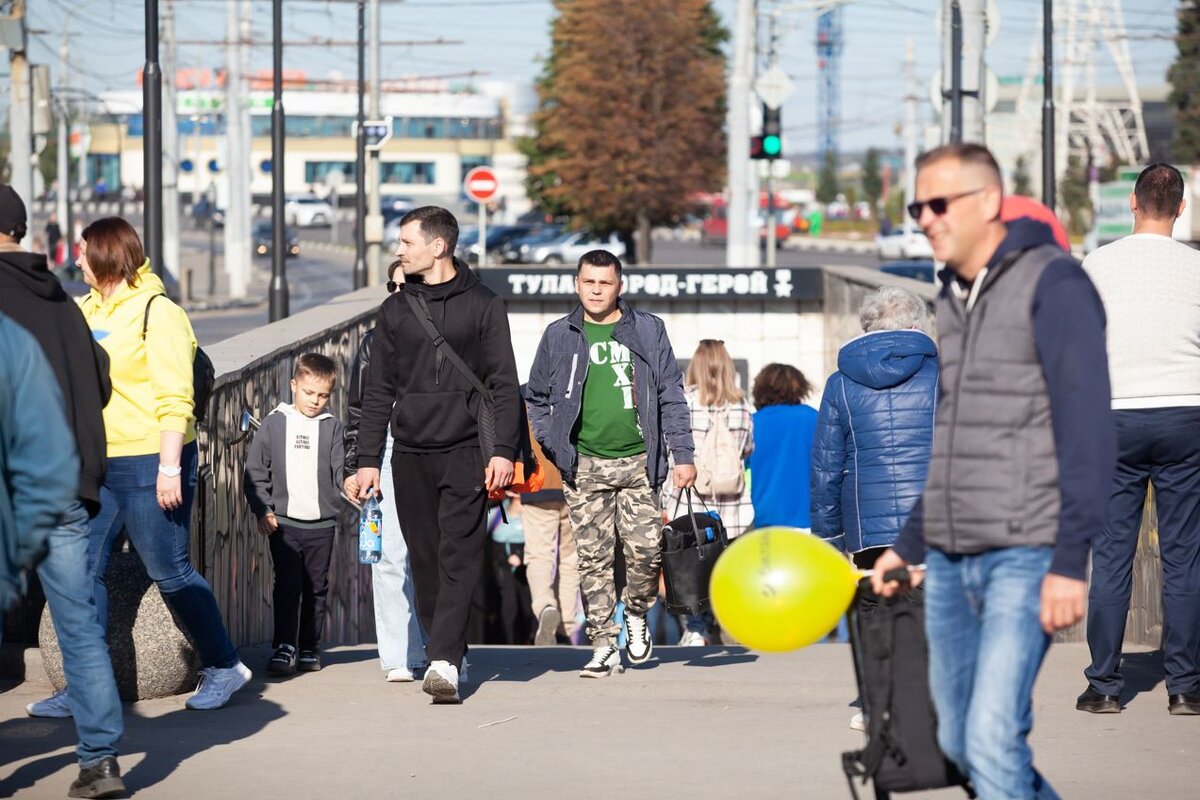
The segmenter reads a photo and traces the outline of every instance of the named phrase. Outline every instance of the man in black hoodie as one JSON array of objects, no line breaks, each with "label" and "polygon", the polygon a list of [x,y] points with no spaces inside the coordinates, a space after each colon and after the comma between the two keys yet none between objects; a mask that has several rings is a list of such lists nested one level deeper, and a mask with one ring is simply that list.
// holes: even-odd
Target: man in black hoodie
[{"label": "man in black hoodie", "polygon": [[[427,652],[430,661],[422,688],[438,703],[459,703],[458,685],[466,651],[466,634],[472,594],[480,578],[486,537],[485,516],[488,491],[511,484],[521,425],[517,374],[505,304],[453,255],[458,236],[457,220],[443,208],[428,206],[415,209],[402,218],[397,256],[406,277],[402,289],[385,300],[379,313],[363,397],[359,429],[357,481],[362,499],[379,487],[379,465],[389,421],[393,441],[393,476],[398,515],[409,544],[419,615],[429,637]],[[494,444],[490,453],[481,452],[479,421],[485,403],[494,414]]]},{"label": "man in black hoodie", "polygon": [[117,797],[125,795],[115,756],[123,725],[120,702],[102,629],[93,600],[93,581],[87,563],[89,518],[98,512],[106,460],[106,439],[102,411],[111,394],[107,356],[93,338],[80,310],[49,270],[45,255],[28,253],[18,245],[27,228],[26,206],[11,186],[0,186],[0,310],[31,333],[43,350],[60,387],[80,462],[78,500],[62,511],[58,527],[51,533],[49,554],[38,570],[62,651],[68,689],[26,707],[32,717],[74,717],[80,742],[77,749],[82,773],[69,792],[72,797]]}]

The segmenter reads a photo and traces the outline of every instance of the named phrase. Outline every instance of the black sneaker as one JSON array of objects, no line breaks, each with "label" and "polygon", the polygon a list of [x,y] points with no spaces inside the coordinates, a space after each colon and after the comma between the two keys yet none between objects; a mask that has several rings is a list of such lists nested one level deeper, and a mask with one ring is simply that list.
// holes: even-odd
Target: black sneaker
[{"label": "black sneaker", "polygon": [[70,786],[68,796],[74,798],[126,798],[126,788],[120,775],[120,771],[116,757],[108,756],[93,764],[81,767],[79,776]]},{"label": "black sneaker", "polygon": [[276,675],[292,675],[297,669],[297,659],[296,648],[289,644],[280,644],[266,666],[268,673]]},{"label": "black sneaker", "polygon": [[298,671],[309,672],[315,672],[321,670],[321,665],[319,655],[316,650],[301,650],[296,664]]}]

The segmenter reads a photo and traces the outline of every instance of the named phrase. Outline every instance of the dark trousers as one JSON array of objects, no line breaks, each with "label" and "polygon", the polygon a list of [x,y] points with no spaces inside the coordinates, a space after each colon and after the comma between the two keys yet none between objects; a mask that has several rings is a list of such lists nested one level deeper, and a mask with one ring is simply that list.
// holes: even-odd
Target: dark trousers
[{"label": "dark trousers", "polygon": [[409,548],[418,616],[428,635],[427,654],[430,661],[443,660],[459,667],[466,652],[467,630],[473,595],[481,578],[485,557],[484,547],[488,540],[485,522],[487,493],[484,487],[484,466],[479,448],[464,448],[444,453],[409,453],[394,451],[392,461],[397,514]]},{"label": "dark trousers", "polygon": [[281,522],[278,530],[269,537],[270,550],[275,574],[273,591],[274,625],[273,647],[288,643],[302,650],[318,650],[325,616],[328,587],[328,576],[335,531],[334,525],[313,529],[294,527]]},{"label": "dark trousers", "polygon": [[1086,632],[1093,662],[1084,672],[1093,687],[1104,694],[1120,694],[1123,687],[1120,658],[1132,587],[1132,570],[1148,483],[1153,482],[1158,518],[1158,534],[1163,573],[1163,641],[1167,691],[1172,694],[1200,691],[1200,408],[1187,407],[1122,411],[1115,412],[1119,454],[1104,532],[1093,541],[1093,564]]}]

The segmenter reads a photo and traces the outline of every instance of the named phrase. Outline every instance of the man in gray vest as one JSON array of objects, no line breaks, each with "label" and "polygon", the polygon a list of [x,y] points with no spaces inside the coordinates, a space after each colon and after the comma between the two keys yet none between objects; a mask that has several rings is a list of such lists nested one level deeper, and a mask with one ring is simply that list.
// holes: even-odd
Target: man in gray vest
[{"label": "man in gray vest", "polygon": [[883,580],[888,571],[924,560],[931,691],[937,711],[939,745],[969,777],[982,798],[1058,798],[1048,782],[1036,771],[1026,738],[1032,727],[1032,689],[1053,633],[1081,619],[1086,591],[1085,577],[1090,540],[1102,528],[1115,462],[1115,430],[1111,414],[1102,302],[1079,264],[1056,245],[1049,226],[1027,219],[1001,223],[1002,186],[999,168],[989,150],[976,144],[953,144],[928,151],[917,161],[916,200],[907,209],[929,238],[936,258],[947,264],[936,308],[941,369],[932,456],[924,493],[896,543],[875,565],[873,588],[888,597],[901,589],[899,582]]}]

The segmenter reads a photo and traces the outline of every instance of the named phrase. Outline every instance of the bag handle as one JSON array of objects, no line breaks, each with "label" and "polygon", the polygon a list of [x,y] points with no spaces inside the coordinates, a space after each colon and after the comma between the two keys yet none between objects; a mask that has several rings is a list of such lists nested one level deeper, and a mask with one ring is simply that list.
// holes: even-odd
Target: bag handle
[{"label": "bag handle", "polygon": [[[703,553],[702,546],[706,543],[701,535],[700,528],[697,521],[692,500],[693,493],[701,503],[704,510],[711,514],[711,510],[708,509],[701,496],[691,486],[680,490],[676,497],[676,502],[675,513],[677,516],[682,499],[686,498],[688,517],[692,524],[693,531],[693,535],[696,541],[697,547],[703,560]],[[723,536],[719,537],[723,540]]]},{"label": "bag handle", "polygon": [[143,341],[146,339],[150,309],[152,303],[157,298],[165,295],[161,293],[157,293],[150,297],[145,306],[142,331],[141,334]]}]

